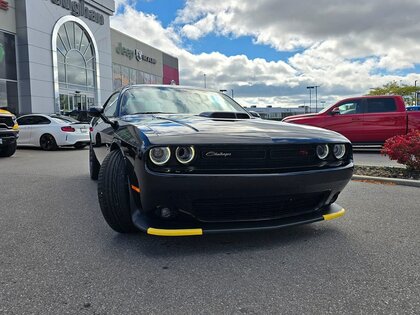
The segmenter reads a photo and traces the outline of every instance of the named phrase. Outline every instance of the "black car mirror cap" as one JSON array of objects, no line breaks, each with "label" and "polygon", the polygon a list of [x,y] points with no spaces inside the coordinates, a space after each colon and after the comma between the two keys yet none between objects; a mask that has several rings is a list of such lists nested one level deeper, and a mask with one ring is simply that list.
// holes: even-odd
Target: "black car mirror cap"
[{"label": "black car mirror cap", "polygon": [[340,114],[340,110],[339,107],[337,107],[333,108],[330,112],[330,115],[333,115]]},{"label": "black car mirror cap", "polygon": [[103,115],[104,109],[101,107],[90,107],[88,112],[89,116],[94,117],[101,117]]},{"label": "black car mirror cap", "polygon": [[261,118],[260,114],[257,112],[253,111],[249,111],[249,112],[253,117],[257,118]]},{"label": "black car mirror cap", "polygon": [[89,109],[89,113],[88,111],[89,116],[101,118],[102,119],[104,123],[110,124],[114,129],[116,129],[118,128],[118,124],[116,121],[112,121],[107,117],[104,114],[104,109],[101,107],[92,107],[90,108]]}]

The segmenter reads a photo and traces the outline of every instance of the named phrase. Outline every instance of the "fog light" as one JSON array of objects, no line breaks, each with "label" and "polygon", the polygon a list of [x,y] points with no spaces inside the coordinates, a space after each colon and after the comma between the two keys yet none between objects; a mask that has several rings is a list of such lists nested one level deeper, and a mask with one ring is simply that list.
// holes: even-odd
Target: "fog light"
[{"label": "fog light", "polygon": [[329,152],[329,148],[328,145],[324,144],[322,145],[317,145],[316,149],[316,153],[319,159],[324,159],[328,156]]}]

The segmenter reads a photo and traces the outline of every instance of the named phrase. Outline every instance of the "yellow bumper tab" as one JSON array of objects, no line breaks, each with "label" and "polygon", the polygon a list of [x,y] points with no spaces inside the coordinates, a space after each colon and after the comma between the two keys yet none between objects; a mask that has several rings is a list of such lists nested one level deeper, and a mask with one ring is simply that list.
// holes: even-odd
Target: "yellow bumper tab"
[{"label": "yellow bumper tab", "polygon": [[324,220],[332,220],[340,217],[344,215],[345,213],[345,209],[343,208],[339,211],[334,213],[328,214],[323,215]]},{"label": "yellow bumper tab", "polygon": [[151,235],[164,236],[188,236],[199,235],[203,235],[203,230],[199,228],[197,229],[167,229],[147,228],[147,233]]}]

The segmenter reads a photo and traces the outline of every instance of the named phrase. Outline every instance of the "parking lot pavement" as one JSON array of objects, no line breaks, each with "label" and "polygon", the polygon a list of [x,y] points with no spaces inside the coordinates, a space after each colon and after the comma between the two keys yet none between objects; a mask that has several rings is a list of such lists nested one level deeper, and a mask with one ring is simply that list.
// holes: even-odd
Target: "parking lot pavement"
[{"label": "parking lot pavement", "polygon": [[0,160],[0,190],[2,194],[0,206],[0,314],[264,314],[268,313],[313,314],[363,313],[368,314],[420,314],[420,276],[420,224],[418,188],[372,184],[352,181],[337,201],[348,210],[346,216],[336,220],[274,231],[178,238],[159,238],[142,234],[120,235],[112,231],[101,216],[96,194],[96,183],[89,179],[87,165],[88,150],[65,150],[54,152],[44,152],[36,150],[19,150],[14,157]]},{"label": "parking lot pavement", "polygon": [[393,160],[390,160],[388,156],[385,156],[381,155],[379,151],[356,151],[353,153],[354,157],[354,161],[355,165],[366,166],[379,166],[384,167],[382,166],[393,167],[405,167],[404,165],[400,164]]}]

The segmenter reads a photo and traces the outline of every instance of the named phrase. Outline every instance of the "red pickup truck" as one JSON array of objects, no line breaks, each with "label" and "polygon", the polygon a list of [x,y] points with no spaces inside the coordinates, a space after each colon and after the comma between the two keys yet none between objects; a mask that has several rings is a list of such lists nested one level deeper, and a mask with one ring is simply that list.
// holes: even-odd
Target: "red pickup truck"
[{"label": "red pickup truck", "polygon": [[345,136],[354,144],[383,144],[385,140],[396,135],[403,135],[414,129],[420,129],[420,112],[412,111],[407,111],[402,96],[364,96],[359,97],[344,99],[318,113],[292,116],[284,118],[283,122],[311,125],[335,131]]}]

